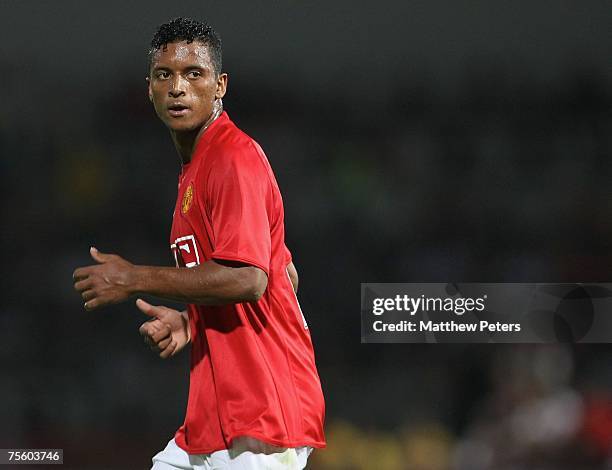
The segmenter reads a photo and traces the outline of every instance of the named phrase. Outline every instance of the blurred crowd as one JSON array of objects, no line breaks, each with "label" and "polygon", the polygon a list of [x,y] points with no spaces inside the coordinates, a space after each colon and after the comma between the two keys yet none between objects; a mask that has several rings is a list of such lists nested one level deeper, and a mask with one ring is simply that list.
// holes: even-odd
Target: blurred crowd
[{"label": "blurred crowd", "polygon": [[[482,64],[461,78],[453,91],[441,90],[427,80],[397,76],[397,85],[380,99],[336,90],[273,89],[273,85],[232,78],[225,106],[232,119],[264,147],[276,174],[285,201],[287,240],[301,276],[299,299],[310,325],[327,402],[329,449],[314,454],[311,467],[325,469],[498,470],[583,470],[612,468],[612,349],[607,345],[359,345],[359,294],[361,282],[514,282],[604,281],[612,279],[612,113],[612,85],[601,70],[575,67],[555,82],[542,82]],[[65,447],[65,468],[145,468],[148,458],[163,447],[181,421],[186,400],[188,364],[186,354],[162,363],[143,346],[137,331],[143,319],[131,304],[92,313],[84,312],[71,280],[72,269],[90,263],[88,247],[117,253],[138,264],[172,264],[168,241],[179,163],[167,133],[150,108],[141,76],[113,78],[95,93],[86,85],[50,79],[48,88],[37,88],[36,78],[13,66],[2,71],[9,87],[28,88],[29,100],[8,94],[0,118],[0,208],[6,225],[0,236],[4,252],[0,313],[2,384],[0,388],[0,441],[3,447]]]},{"label": "blurred crowd", "polygon": [[[569,346],[551,345],[544,347],[517,345],[498,349],[487,365],[488,391],[480,400],[473,402],[465,426],[458,434],[442,420],[431,419],[403,422],[400,427],[391,431],[357,426],[347,421],[334,421],[328,428],[329,450],[314,454],[314,468],[336,469],[443,470],[513,470],[518,469],[565,470],[612,469],[612,400],[603,383],[576,382],[572,350]],[[595,366],[600,378],[609,372],[609,362]],[[408,400],[391,406],[400,407],[411,406]]]}]

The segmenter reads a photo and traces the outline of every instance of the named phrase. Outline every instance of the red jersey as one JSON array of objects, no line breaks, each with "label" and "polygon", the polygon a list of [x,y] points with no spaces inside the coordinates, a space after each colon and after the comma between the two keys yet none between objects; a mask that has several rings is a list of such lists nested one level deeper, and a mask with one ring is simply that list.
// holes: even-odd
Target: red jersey
[{"label": "red jersey", "polygon": [[185,421],[175,435],[176,443],[190,454],[205,454],[231,447],[234,438],[246,436],[280,447],[325,447],[323,430],[324,400],[315,363],[311,338],[286,269],[291,258],[284,241],[284,212],[280,191],[266,156],[257,143],[237,128],[224,111],[203,134],[197,143],[190,163],[184,165],[179,178],[178,196],[173,218],[171,247],[177,266],[189,268],[213,259],[237,261],[258,267],[268,275],[267,288],[259,301],[218,306],[188,305],[191,334],[191,360],[189,396]]}]

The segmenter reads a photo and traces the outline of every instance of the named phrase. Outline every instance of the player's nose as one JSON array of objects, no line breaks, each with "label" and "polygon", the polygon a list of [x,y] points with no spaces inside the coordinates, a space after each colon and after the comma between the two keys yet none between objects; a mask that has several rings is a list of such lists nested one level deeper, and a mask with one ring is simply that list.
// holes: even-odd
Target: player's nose
[{"label": "player's nose", "polygon": [[177,97],[185,94],[186,82],[183,78],[179,76],[173,80],[172,79],[171,85],[169,89],[169,96],[173,97]]}]

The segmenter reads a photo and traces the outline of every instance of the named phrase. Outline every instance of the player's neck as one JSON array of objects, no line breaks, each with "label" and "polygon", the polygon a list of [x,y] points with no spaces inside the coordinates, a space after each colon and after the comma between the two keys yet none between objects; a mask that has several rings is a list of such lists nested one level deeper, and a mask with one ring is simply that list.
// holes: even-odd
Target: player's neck
[{"label": "player's neck", "polygon": [[187,164],[191,161],[192,155],[197,141],[202,129],[196,129],[196,130],[185,132],[179,132],[171,131],[171,135],[176,149],[183,164]]},{"label": "player's neck", "polygon": [[220,99],[215,102],[212,113],[205,123],[199,129],[195,129],[191,131],[180,132],[171,131],[172,138],[176,149],[183,164],[190,163],[197,143],[207,129],[221,114],[223,110],[223,106]]}]

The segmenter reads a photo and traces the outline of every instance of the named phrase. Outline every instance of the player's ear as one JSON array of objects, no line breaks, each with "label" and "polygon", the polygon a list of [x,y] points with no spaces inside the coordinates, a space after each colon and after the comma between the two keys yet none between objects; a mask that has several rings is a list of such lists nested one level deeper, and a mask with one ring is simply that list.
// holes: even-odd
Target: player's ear
[{"label": "player's ear", "polygon": [[223,98],[226,92],[227,87],[228,77],[227,73],[221,73],[218,78],[217,81],[217,86],[215,94],[215,99],[219,99]]},{"label": "player's ear", "polygon": [[153,100],[153,96],[152,93],[150,80],[149,77],[145,77],[145,81],[147,82],[148,88],[148,95],[149,99],[152,103]]}]

